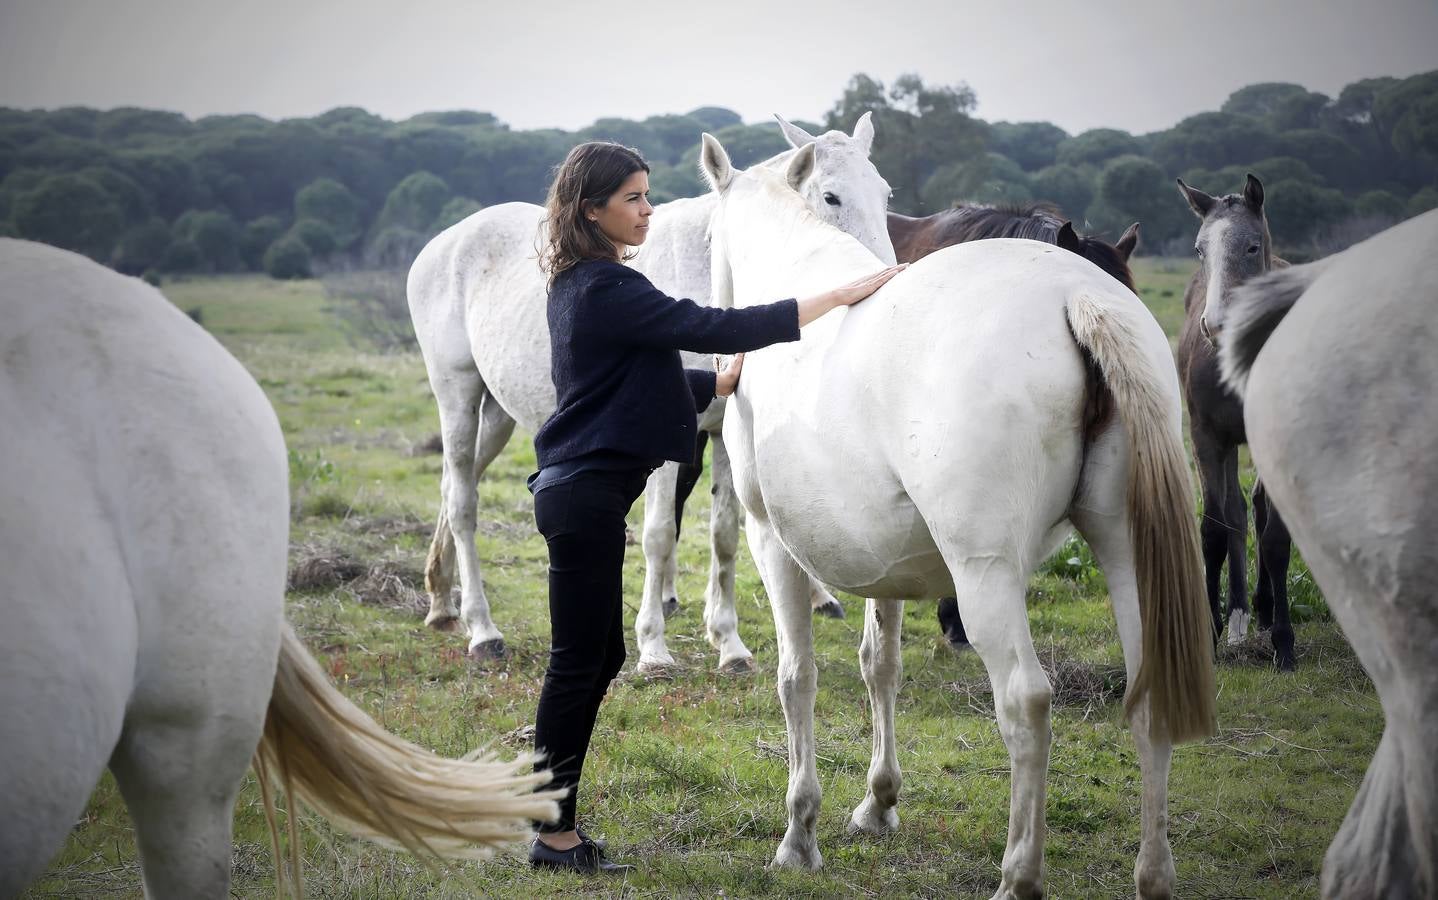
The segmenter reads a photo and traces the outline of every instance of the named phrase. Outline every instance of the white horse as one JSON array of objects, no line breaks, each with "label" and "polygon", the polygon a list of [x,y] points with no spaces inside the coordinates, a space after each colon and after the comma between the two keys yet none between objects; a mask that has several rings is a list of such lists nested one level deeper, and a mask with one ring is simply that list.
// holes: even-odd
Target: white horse
[{"label": "white horse", "polygon": [[1325,261],[1276,273],[1240,289],[1231,310],[1209,306],[1209,326],[1218,335],[1226,378],[1243,393],[1244,417],[1254,465],[1379,695],[1386,721],[1381,741],[1352,807],[1324,858],[1321,895],[1352,900],[1438,897],[1438,604],[1432,584],[1438,563],[1433,537],[1438,527],[1438,329],[1438,210],[1400,224]]},{"label": "white horse", "polygon": [[[425,623],[438,628],[454,627],[456,616],[470,635],[470,655],[480,659],[504,654],[504,641],[491,616],[475,545],[478,478],[503,449],[517,422],[533,433],[555,407],[545,306],[546,280],[536,263],[536,248],[543,237],[544,207],[512,202],[479,211],[435,237],[419,254],[409,273],[407,300],[439,410],[444,452],[441,507],[425,570],[431,607]],[[834,130],[817,138],[779,118],[787,139],[796,146],[814,146],[818,162],[802,189],[807,205],[885,260],[894,260],[885,220],[889,188],[868,159],[874,132],[867,113],[857,123],[852,138]],[[707,636],[719,652],[720,670],[751,671],[753,657],[738,635],[734,601],[734,569],[738,524],[725,445],[720,435],[724,403],[716,400],[701,417],[700,426],[713,437],[712,560],[704,614]],[[647,573],[636,627],[641,671],[659,670],[675,664],[664,640],[664,616],[675,609],[677,464],[667,463],[652,476],[646,488],[643,542]],[[707,196],[664,203],[653,213],[648,240],[632,264],[665,291],[708,305],[710,284],[707,230],[716,199]],[[821,583],[810,586],[814,605],[842,615],[842,608]],[[450,596],[457,555],[462,602],[456,611]],[[710,358],[685,353],[686,366],[708,367]],[[783,165],[791,150],[764,165]]]},{"label": "white horse", "polygon": [[531,772],[525,762],[452,761],[390,735],[334,688],[283,619],[289,509],[287,455],[275,414],[252,377],[222,347],[154,289],[66,251],[28,242],[0,239],[0,559],[0,809],[0,898],[14,897],[45,868],[72,828],[105,766],[112,770],[135,826],[146,896],[154,898],[224,898],[229,892],[233,809],[246,769],[254,757],[278,854],[268,775],[340,826],[383,843],[455,857],[476,856],[526,835],[530,819],[557,816],[553,795],[527,793],[548,776]]},{"label": "white horse", "polygon": [[[956,595],[968,632],[990,675],[998,721],[1013,767],[1009,834],[998,897],[1037,897],[1042,893],[1045,779],[1049,751],[1051,687],[1033,649],[1024,602],[1027,577],[1074,525],[1088,539],[1106,572],[1129,678],[1128,711],[1143,773],[1142,842],[1135,870],[1139,896],[1167,897],[1176,877],[1167,836],[1166,795],[1171,743],[1211,733],[1214,689],[1210,629],[1181,432],[1179,389],[1167,338],[1137,297],[1087,261],[1052,245],[1022,240],[988,240],[954,246],[917,261],[865,302],[805,327],[801,341],[752,353],[726,413],[725,429],[750,546],[774,609],[779,643],[778,683],[789,741],[788,828],[774,859],[776,865],[815,868],[823,861],[814,835],[820,800],[813,731],[816,672],[806,588],[809,577],[869,597],[859,657],[875,720],[867,796],[852,813],[852,828],[882,834],[897,827],[898,770],[893,719],[901,666],[899,639],[903,599]],[[773,293],[803,295],[881,268],[883,261],[809,212],[792,190],[808,178],[814,154],[801,147],[784,171],[734,171],[720,143],[705,134],[701,162],[720,199],[712,230],[716,303],[752,304]]]}]

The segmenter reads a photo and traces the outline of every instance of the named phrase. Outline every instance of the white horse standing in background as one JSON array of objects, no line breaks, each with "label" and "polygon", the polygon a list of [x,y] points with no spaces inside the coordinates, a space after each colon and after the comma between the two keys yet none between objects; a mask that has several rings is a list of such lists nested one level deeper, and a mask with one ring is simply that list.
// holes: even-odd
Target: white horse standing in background
[{"label": "white horse standing in background", "polygon": [[1438,569],[1438,405],[1438,255],[1438,210],[1406,221],[1329,259],[1275,273],[1240,288],[1230,309],[1209,304],[1208,323],[1220,343],[1225,378],[1243,396],[1244,418],[1253,462],[1334,614],[1376,688],[1386,718],[1382,738],[1352,806],[1323,859],[1321,895],[1338,900],[1438,897],[1438,606],[1432,582]]},{"label": "white horse standing in background", "polygon": [[[1093,548],[1107,577],[1128,673],[1128,709],[1142,774],[1142,839],[1134,874],[1140,897],[1170,897],[1176,876],[1167,835],[1167,780],[1172,743],[1212,733],[1214,695],[1211,637],[1181,426],[1179,387],[1167,337],[1136,296],[1089,262],[1047,243],[996,239],[956,245],[916,262],[864,302],[805,326],[803,340],[751,353],[726,413],[725,431],[752,553],[768,592],[779,632],[778,688],[789,734],[788,826],[774,864],[815,869],[823,863],[815,836],[821,793],[815,766],[813,711],[817,680],[807,588],[810,577],[868,597],[860,659],[875,723],[867,796],[852,813],[851,827],[876,834],[894,830],[900,778],[894,729],[903,599],[956,595],[970,640],[989,671],[998,723],[1013,764],[1009,832],[997,898],[1032,898],[1042,895],[1045,783],[1049,753],[1051,687],[1034,651],[1025,608],[1026,577],[1075,525]],[[701,162],[720,199],[712,230],[716,304],[752,305],[775,293],[802,296],[882,268],[886,262],[812,214],[793,191],[810,177],[814,152],[801,147],[783,171],[735,172],[719,142],[705,134]]]},{"label": "white horse standing in background", "polygon": [[[485,658],[504,654],[504,639],[492,620],[475,543],[478,479],[504,447],[517,423],[534,433],[555,409],[546,308],[546,278],[537,266],[536,250],[543,238],[544,207],[510,202],[480,211],[436,236],[420,253],[409,272],[407,291],[413,323],[439,409],[443,447],[442,503],[426,565],[426,586],[432,604],[425,623],[438,628],[452,627],[457,618],[468,632],[471,656]],[[813,146],[818,161],[801,190],[809,207],[886,261],[895,258],[885,223],[889,189],[868,158],[874,134],[869,114],[863,115],[851,137],[833,130],[817,138],[779,118],[785,137],[796,146]],[[719,668],[725,671],[751,671],[752,655],[738,635],[734,601],[734,563],[738,537],[737,503],[733,496],[726,449],[720,433],[724,402],[717,400],[701,415],[700,426],[713,438],[712,560],[704,614],[707,637],[719,652]],[[675,665],[664,641],[664,615],[675,608],[677,463],[667,463],[650,477],[646,490],[643,541],[647,574],[636,626],[641,672]],[[710,286],[708,229],[716,198],[707,195],[659,205],[651,220],[649,238],[632,265],[664,291],[708,306]],[[843,610],[821,583],[809,590],[815,607]],[[457,611],[450,596],[457,557],[462,603]],[[685,353],[686,366],[712,367],[710,357]],[[793,153],[789,151],[763,165],[782,165]]]},{"label": "white horse standing in background", "polygon": [[233,811],[246,769],[255,758],[279,863],[269,774],[342,828],[385,844],[456,857],[479,856],[528,834],[530,819],[557,816],[553,795],[527,793],[548,778],[530,771],[532,762],[450,761],[389,734],[335,689],[283,620],[289,515],[287,455],[275,414],[252,377],[220,345],[154,289],[65,250],[0,238],[0,548],[0,809],[0,899],[13,897],[42,872],[76,823],[104,767],[111,768],[135,827],[146,897],[219,899],[229,895]]}]

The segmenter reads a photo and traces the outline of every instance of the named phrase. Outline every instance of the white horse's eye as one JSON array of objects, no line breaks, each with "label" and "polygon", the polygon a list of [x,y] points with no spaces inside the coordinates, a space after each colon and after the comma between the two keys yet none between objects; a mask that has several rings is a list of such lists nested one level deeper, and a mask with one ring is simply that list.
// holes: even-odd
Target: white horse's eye
[{"label": "white horse's eye", "polygon": [[1246,251],[1248,255],[1256,255],[1260,249],[1258,245],[1254,245],[1249,247]]},{"label": "white horse's eye", "polygon": [[837,206],[841,205],[841,202],[837,196],[829,192],[823,192],[823,199],[828,205]]},{"label": "white horse's eye", "polygon": [[1203,248],[1199,245],[1195,245],[1194,249],[1198,256],[1201,257],[1203,256]]}]

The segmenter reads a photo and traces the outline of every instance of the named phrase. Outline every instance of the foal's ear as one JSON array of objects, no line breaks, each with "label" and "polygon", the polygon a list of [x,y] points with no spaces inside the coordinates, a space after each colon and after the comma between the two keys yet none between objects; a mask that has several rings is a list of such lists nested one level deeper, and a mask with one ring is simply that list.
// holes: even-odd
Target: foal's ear
[{"label": "foal's ear", "polygon": [[706,132],[701,135],[700,169],[706,180],[714,191],[721,193],[727,189],[733,179],[734,171],[730,158],[718,140],[710,134]]},{"label": "foal's ear", "polygon": [[1139,243],[1139,234],[1140,222],[1135,222],[1125,230],[1115,245],[1116,249],[1124,259],[1126,263]]},{"label": "foal's ear", "polygon": [[789,122],[776,113],[774,117],[777,121],[785,138],[791,147],[798,148],[814,142],[818,139],[802,128]]},{"label": "foal's ear", "polygon": [[1247,173],[1243,195],[1245,203],[1256,213],[1261,212],[1264,200],[1264,189],[1259,179],[1251,173]]},{"label": "foal's ear", "polygon": [[1076,253],[1080,252],[1081,241],[1072,226],[1071,221],[1065,221],[1060,228],[1057,235],[1056,244],[1062,249]]},{"label": "foal's ear", "polygon": [[874,130],[871,111],[866,111],[858,120],[855,125],[852,137],[861,147],[867,156],[870,152],[874,136]]},{"label": "foal's ear", "polygon": [[797,192],[813,172],[815,168],[816,152],[816,145],[810,142],[797,150],[787,166],[786,179],[790,187]]},{"label": "foal's ear", "polygon": [[1214,197],[1186,184],[1181,178],[1176,178],[1178,188],[1196,215],[1201,219],[1205,218],[1216,202]]}]

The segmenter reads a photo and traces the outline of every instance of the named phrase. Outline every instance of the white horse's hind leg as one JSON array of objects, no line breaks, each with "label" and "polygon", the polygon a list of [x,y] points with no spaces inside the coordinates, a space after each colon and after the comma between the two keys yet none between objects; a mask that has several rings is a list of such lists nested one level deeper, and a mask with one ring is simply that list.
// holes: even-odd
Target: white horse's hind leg
[{"label": "white horse's hind leg", "polygon": [[160,720],[135,726],[127,722],[126,733],[110,764],[135,826],[147,898],[222,898],[228,896],[230,878],[232,825],[235,801],[259,737],[261,717],[252,715],[242,728],[237,718],[197,713],[194,719],[183,721]]},{"label": "white horse's hind leg", "polygon": [[[1141,819],[1141,842],[1134,872],[1137,898],[1167,898],[1173,895],[1176,879],[1176,870],[1168,837],[1167,792],[1172,746],[1165,737],[1150,735],[1149,703],[1145,697],[1135,705],[1129,726],[1137,748],[1142,782]],[[1106,577],[1124,655],[1128,683],[1133,683],[1142,660],[1142,636],[1136,578],[1127,516],[1123,514],[1105,514],[1089,509],[1075,509],[1072,520],[1094,552]],[[1117,506],[1122,511],[1123,497],[1117,496]]]},{"label": "white horse's hind leg", "polygon": [[735,562],[737,554],[739,502],[733,486],[730,460],[722,437],[716,433],[712,441],[711,481],[713,486],[711,512],[711,565],[704,612],[705,627],[708,640],[719,652],[719,671],[734,674],[754,672],[755,667],[752,655],[738,634],[735,601]]},{"label": "white horse's hind leg", "polygon": [[677,533],[675,518],[675,500],[679,468],[676,463],[667,462],[649,476],[645,491],[645,507],[642,542],[646,563],[643,593],[635,627],[640,656],[637,668],[639,672],[660,672],[674,666],[675,662],[665,643],[664,604],[667,572],[676,555]]},{"label": "white horse's hind leg", "polygon": [[1011,797],[1007,847],[1002,860],[1002,882],[994,900],[1035,900],[1043,895],[1046,778],[1051,742],[1050,716],[1052,689],[1034,651],[1025,606],[1025,585],[1012,561],[992,556],[965,558],[941,546],[953,569],[961,617],[967,627],[970,642],[985,664],[991,683],[999,728],[1011,759]]},{"label": "white horse's hind leg", "polygon": [[902,774],[897,763],[894,714],[895,702],[902,676],[900,637],[904,601],[868,599],[866,603],[864,627],[860,651],[861,670],[869,695],[873,721],[872,751],[866,797],[851,815],[851,830],[883,835],[898,829],[896,809]]},{"label": "white horse's hind leg", "polygon": [[475,530],[477,526],[478,481],[486,469],[503,450],[514,430],[515,422],[487,390],[482,399],[477,439],[466,499],[471,502],[467,519],[452,519],[463,526],[453,528],[456,544],[456,553],[461,580],[461,601],[460,616],[470,635],[469,653],[472,658],[481,659],[502,657],[506,652],[502,635],[492,621],[475,542]]},{"label": "white horse's hind leg", "polygon": [[789,757],[789,778],[786,802],[789,817],[786,832],[772,862],[776,866],[815,870],[823,866],[815,829],[822,799],[816,770],[814,732],[814,705],[817,689],[817,670],[813,654],[812,623],[807,576],[764,523],[750,515],[745,533],[767,591],[776,623],[779,658],[777,673],[778,691],[786,721]]},{"label": "white horse's hind leg", "polygon": [[479,424],[479,412],[486,390],[471,357],[466,356],[464,367],[438,371],[436,361],[426,359],[432,389],[437,401],[441,430],[442,452],[441,501],[434,534],[426,563],[426,589],[430,596],[430,610],[425,620],[426,625],[441,630],[451,630],[456,627],[459,614],[450,597],[454,571],[456,543],[454,509],[464,506],[459,495],[467,493],[471,510],[476,502],[473,472]]}]

